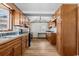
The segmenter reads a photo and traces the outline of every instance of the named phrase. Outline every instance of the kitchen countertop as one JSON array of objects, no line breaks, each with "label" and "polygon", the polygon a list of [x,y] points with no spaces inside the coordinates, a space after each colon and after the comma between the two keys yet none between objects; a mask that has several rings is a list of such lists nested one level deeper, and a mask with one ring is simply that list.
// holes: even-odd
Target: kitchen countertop
[{"label": "kitchen countertop", "polygon": [[11,35],[0,38],[0,45],[10,41],[22,36],[27,35],[29,34],[27,33],[23,33],[25,34],[22,34],[18,35],[20,34],[16,35]]},{"label": "kitchen countertop", "polygon": [[46,31],[48,34],[48,32],[55,33],[57,32],[51,31]]},{"label": "kitchen countertop", "polygon": [[52,28],[48,30],[47,31],[47,32],[56,33],[57,32],[57,28],[55,27],[53,28]]}]

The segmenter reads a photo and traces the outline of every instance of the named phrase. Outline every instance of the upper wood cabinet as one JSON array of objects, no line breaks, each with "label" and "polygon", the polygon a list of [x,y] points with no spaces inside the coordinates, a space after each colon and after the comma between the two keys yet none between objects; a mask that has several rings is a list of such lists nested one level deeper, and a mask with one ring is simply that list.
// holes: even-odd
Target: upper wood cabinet
[{"label": "upper wood cabinet", "polygon": [[58,10],[56,14],[57,18],[57,46],[58,52],[62,55],[77,55],[77,35],[76,37],[77,31],[77,5],[75,4],[63,4],[59,10]]},{"label": "upper wood cabinet", "polygon": [[48,27],[49,29],[56,26],[56,19],[52,17],[50,21],[48,23]]},{"label": "upper wood cabinet", "polygon": [[13,3],[6,3],[5,5],[10,9],[12,10],[12,15],[13,19],[12,17],[13,21],[13,25],[17,25],[25,27],[26,25],[27,27],[27,22],[25,21],[29,19],[26,19],[26,17],[20,9]]},{"label": "upper wood cabinet", "polygon": [[20,13],[14,10],[13,13],[13,25],[20,25]]}]

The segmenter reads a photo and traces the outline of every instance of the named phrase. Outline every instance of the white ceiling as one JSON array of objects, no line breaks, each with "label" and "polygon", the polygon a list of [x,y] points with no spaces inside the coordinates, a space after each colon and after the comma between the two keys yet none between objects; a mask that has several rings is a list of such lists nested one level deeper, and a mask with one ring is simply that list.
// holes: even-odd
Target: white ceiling
[{"label": "white ceiling", "polygon": [[61,4],[55,3],[16,3],[14,4],[24,12],[22,13],[29,14],[52,14],[58,9]]},{"label": "white ceiling", "polygon": [[[61,5],[62,4],[54,3],[15,3],[16,6],[21,10],[22,10],[25,15],[27,15],[30,20],[30,22],[49,22],[50,18],[51,20],[51,15],[55,13],[55,12]],[[32,16],[29,16],[30,15]]]}]

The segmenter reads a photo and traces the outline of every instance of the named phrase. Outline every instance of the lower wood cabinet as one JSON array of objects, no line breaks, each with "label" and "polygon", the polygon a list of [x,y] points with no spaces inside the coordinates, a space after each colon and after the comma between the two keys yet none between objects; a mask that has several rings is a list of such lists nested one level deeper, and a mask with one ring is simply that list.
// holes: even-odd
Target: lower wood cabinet
[{"label": "lower wood cabinet", "polygon": [[23,55],[23,54],[25,51],[27,47],[27,42],[28,36],[27,35],[25,36],[19,37],[15,39],[1,45],[0,46],[0,56],[19,56]]},{"label": "lower wood cabinet", "polygon": [[8,47],[7,47],[0,49],[0,56],[13,56],[14,55],[13,52],[14,52],[12,48],[10,46]]},{"label": "lower wood cabinet", "polygon": [[21,44],[18,44],[14,46],[14,55],[17,56],[21,56],[22,55],[21,52]]},{"label": "lower wood cabinet", "polygon": [[23,54],[28,46],[27,47],[28,43],[27,42],[28,36],[23,36],[22,39],[22,56]]},{"label": "lower wood cabinet", "polygon": [[0,46],[0,55],[3,56],[16,56],[21,55],[21,38],[17,38],[13,40],[4,44]]},{"label": "lower wood cabinet", "polygon": [[[15,44],[13,48],[14,48],[14,56],[21,56],[22,54],[21,49],[22,51],[21,46],[21,38],[16,39],[17,43],[16,41]],[[18,41],[18,39],[19,39],[19,40]]]},{"label": "lower wood cabinet", "polygon": [[56,45],[56,33],[48,32],[47,35],[47,39],[52,45]]}]

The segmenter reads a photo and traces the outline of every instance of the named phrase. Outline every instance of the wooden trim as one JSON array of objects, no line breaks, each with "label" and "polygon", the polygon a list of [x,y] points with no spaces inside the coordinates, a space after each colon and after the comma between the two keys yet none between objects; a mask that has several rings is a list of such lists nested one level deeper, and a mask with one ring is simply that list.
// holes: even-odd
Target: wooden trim
[{"label": "wooden trim", "polygon": [[12,8],[14,9],[12,10],[15,10],[20,13],[23,14],[23,12],[13,3],[5,3]]},{"label": "wooden trim", "polygon": [[79,5],[77,5],[77,28],[76,26],[77,30],[77,55],[79,55],[79,26],[78,28],[79,24]]}]

